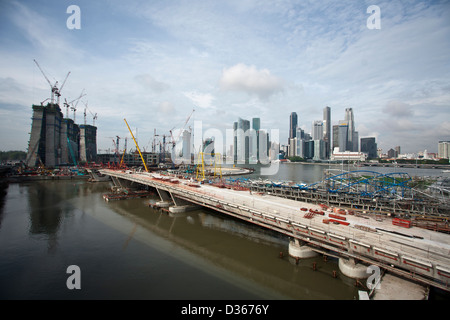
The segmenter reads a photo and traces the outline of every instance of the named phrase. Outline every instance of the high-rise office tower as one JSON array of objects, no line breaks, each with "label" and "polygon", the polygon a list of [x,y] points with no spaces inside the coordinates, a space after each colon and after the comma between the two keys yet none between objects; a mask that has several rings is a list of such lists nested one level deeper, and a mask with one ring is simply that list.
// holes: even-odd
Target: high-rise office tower
[{"label": "high-rise office tower", "polygon": [[361,144],[360,142],[361,148],[361,152],[367,153],[369,159],[372,158],[377,158],[377,145],[375,141],[375,137],[368,137],[366,138],[361,138]]},{"label": "high-rise office tower", "polygon": [[260,129],[260,118],[253,118],[252,121],[252,127],[257,133]]},{"label": "high-rise office tower", "polygon": [[345,111],[345,121],[347,124],[348,129],[347,138],[347,145],[345,150],[351,151],[355,150],[353,148],[353,143],[354,123],[354,117],[352,108],[346,108]]},{"label": "high-rise office tower", "polygon": [[331,144],[331,111],[330,107],[326,106],[323,110],[323,139],[325,142],[325,158],[329,158],[330,154]]},{"label": "high-rise office tower", "polygon": [[296,133],[298,122],[298,118],[296,112],[292,112],[290,116],[290,124],[289,139],[292,139],[296,137]]},{"label": "high-rise office tower", "polygon": [[345,111],[345,121],[347,122],[348,128],[348,132],[347,149],[345,150],[357,152],[359,148],[358,137],[358,132],[355,131],[354,118],[354,116],[352,108],[346,108]]},{"label": "high-rise office tower", "polygon": [[237,161],[237,130],[238,124],[239,123],[235,122],[233,124],[233,162],[236,163]]},{"label": "high-rise office tower", "polygon": [[317,120],[313,122],[312,135],[312,139],[315,140],[322,140],[323,138],[323,131],[324,131],[323,127],[323,123],[321,120]]},{"label": "high-rise office tower", "polygon": [[339,152],[343,152],[346,151],[351,150],[348,145],[349,127],[346,121],[339,121],[338,132],[338,140]]},{"label": "high-rise office tower", "polygon": [[444,158],[449,159],[450,157],[450,141],[439,141],[438,144],[438,157],[440,158]]},{"label": "high-rise office tower", "polygon": [[235,147],[236,152],[234,156],[236,162],[241,163],[248,163],[249,159],[249,145],[250,141],[249,137],[250,121],[239,118],[237,124],[236,122],[234,126],[235,130],[234,138],[235,137],[234,141],[236,146]]},{"label": "high-rise office tower", "polygon": [[290,116],[290,127],[289,131],[288,148],[288,157],[292,157],[296,155],[296,140],[295,142],[297,128],[298,124],[298,118],[296,112],[292,112]]},{"label": "high-rise office tower", "polygon": [[250,156],[252,161],[255,162],[259,160],[260,141],[260,118],[252,118],[252,128],[254,132],[255,133],[251,135],[250,140],[250,147],[252,151]]},{"label": "high-rise office tower", "polygon": [[332,146],[331,151],[334,152],[335,148],[339,148],[339,125],[333,125],[332,129],[333,133]]}]

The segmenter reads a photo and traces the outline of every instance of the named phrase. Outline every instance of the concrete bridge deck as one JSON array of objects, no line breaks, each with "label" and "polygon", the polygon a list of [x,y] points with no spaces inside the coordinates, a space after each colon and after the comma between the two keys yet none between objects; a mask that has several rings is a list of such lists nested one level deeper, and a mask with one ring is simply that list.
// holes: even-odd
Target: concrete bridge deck
[{"label": "concrete bridge deck", "polygon": [[[252,193],[247,190],[235,190],[207,184],[195,185],[186,180],[152,173],[110,170],[104,169],[101,173],[111,176],[116,184],[135,183],[146,185],[157,189],[162,200],[170,201],[177,205],[192,203],[213,209],[238,218],[279,232],[308,245],[314,251],[360,261],[367,265],[375,265],[411,279],[449,291],[450,273],[450,235],[416,227],[406,228],[394,225],[391,218],[374,216],[340,215],[331,208],[326,209],[318,204],[301,202],[266,194]],[[321,212],[314,214],[310,211]],[[337,220],[334,216],[342,217]],[[342,221],[344,224],[333,222]]]}]

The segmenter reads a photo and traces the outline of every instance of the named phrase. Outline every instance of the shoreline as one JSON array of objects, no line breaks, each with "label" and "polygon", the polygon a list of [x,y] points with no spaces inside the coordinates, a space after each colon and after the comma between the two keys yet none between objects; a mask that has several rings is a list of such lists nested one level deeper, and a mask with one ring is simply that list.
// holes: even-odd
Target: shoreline
[{"label": "shoreline", "polygon": [[91,177],[88,175],[66,175],[68,176],[62,175],[15,175],[17,176],[12,176],[4,177],[0,180],[11,183],[21,182],[32,181],[53,180],[87,180]]},{"label": "shoreline", "polygon": [[[396,168],[429,169],[435,169],[439,170],[444,169],[450,169],[450,164],[410,164],[404,163],[406,164],[378,163],[369,163],[365,162],[358,165],[354,165],[354,163],[347,163],[343,165],[355,167],[360,167],[364,168],[369,167],[387,167]],[[333,162],[327,163],[329,162],[279,162],[285,164],[297,164],[314,165],[331,166],[329,165],[338,166],[342,166],[342,163]]]}]

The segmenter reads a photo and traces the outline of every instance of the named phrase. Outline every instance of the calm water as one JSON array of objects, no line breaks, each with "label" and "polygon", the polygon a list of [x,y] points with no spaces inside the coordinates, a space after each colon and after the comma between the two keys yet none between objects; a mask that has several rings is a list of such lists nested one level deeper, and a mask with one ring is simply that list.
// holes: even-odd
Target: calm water
[{"label": "calm water", "polygon": [[[338,269],[337,262],[329,258],[326,263],[321,257],[301,261],[298,265],[287,257],[288,242],[286,238],[213,212],[205,210],[194,211],[175,217],[148,207],[148,199],[138,199],[110,202],[103,201],[102,194],[109,191],[109,183],[94,183],[73,181],[46,181],[10,184],[0,198],[0,299],[342,299],[349,300],[357,298],[357,289],[353,281],[339,274],[338,278],[332,278],[333,271]],[[70,275],[66,271],[69,265],[77,265],[81,271],[81,290],[69,290],[65,283]],[[318,166],[302,166],[303,170],[319,174]],[[280,180],[288,172],[280,170]],[[317,271],[312,270],[313,261],[317,263]],[[293,170],[291,164],[283,170]],[[280,252],[284,252],[284,257],[280,259]]]}]

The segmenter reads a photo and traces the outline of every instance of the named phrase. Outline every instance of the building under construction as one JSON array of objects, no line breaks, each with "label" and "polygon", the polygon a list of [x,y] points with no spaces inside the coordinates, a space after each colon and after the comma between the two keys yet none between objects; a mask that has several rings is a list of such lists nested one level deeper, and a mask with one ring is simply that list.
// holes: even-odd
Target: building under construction
[{"label": "building under construction", "polygon": [[97,127],[86,124],[86,119],[84,125],[77,125],[73,119],[69,119],[68,112],[69,106],[74,112],[74,119],[75,119],[76,104],[71,106],[71,103],[76,102],[83,96],[83,93],[76,99],[68,103],[63,103],[67,109],[66,117],[64,117],[59,104],[62,89],[70,73],[68,73],[62,85],[58,88],[57,81],[53,86],[35,59],[34,61],[51,87],[51,95],[50,102],[45,105],[42,103],[39,105],[32,105],[33,112],[30,136],[26,161],[26,165],[30,167],[42,166],[49,167],[53,167],[67,165],[78,165],[78,161],[87,162],[91,162],[96,160],[97,152]]},{"label": "building under construction", "polygon": [[84,162],[91,162],[96,160],[97,154],[97,127],[90,125],[77,125],[72,119],[64,118],[59,105],[54,103],[45,105],[32,105],[33,111],[32,124],[26,162],[27,166],[32,167],[43,165],[46,167],[54,167],[64,165],[77,165],[79,161]]}]

